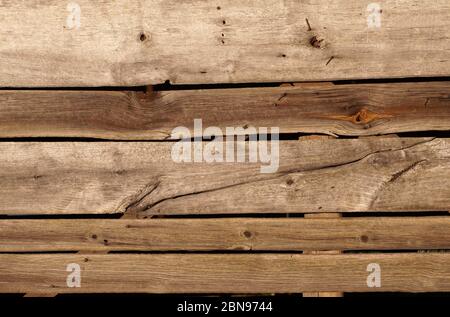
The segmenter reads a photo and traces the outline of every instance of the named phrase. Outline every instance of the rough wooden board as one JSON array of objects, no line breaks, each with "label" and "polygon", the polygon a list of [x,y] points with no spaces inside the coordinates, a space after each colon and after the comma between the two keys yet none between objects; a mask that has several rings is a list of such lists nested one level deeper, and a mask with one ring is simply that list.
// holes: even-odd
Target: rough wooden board
[{"label": "rough wooden board", "polygon": [[0,252],[99,251],[210,251],[233,250],[271,251],[330,250],[338,249],[342,250],[439,249],[450,249],[450,217],[360,217],[354,218],[328,219],[276,218],[258,219],[254,218],[188,219],[112,220],[99,219],[83,220],[79,219],[69,220],[0,220]]},{"label": "rough wooden board", "polygon": [[280,141],[279,171],[272,174],[261,174],[261,163],[176,163],[172,161],[170,154],[173,143],[119,142],[0,142],[0,180],[0,213],[5,214],[71,214],[136,212],[139,216],[165,214],[274,213],[294,213],[368,211],[412,211],[447,210],[450,203],[450,186],[446,183],[450,178],[450,140],[439,138],[374,138],[363,139],[306,141]]},{"label": "rough wooden board", "polygon": [[[126,293],[131,292],[142,293],[296,293],[312,291],[379,292],[395,291],[402,292],[433,292],[450,291],[450,254],[426,254],[409,253],[405,254],[354,254],[332,255],[270,254],[121,254],[95,255],[55,254],[0,254],[0,293],[36,293],[40,292],[77,293]],[[81,288],[67,288],[66,280],[70,272],[65,271],[71,262],[81,266]],[[381,271],[381,287],[369,288],[366,283],[370,273],[366,269],[371,262],[379,264]]]},{"label": "rough wooden board", "polygon": [[133,92],[107,91],[39,91],[34,90],[0,91],[0,137],[89,137],[109,139],[162,140],[170,137],[174,128],[181,126],[187,127],[193,136],[199,136],[193,129],[194,119],[202,119],[204,135],[208,135],[207,127],[216,126],[225,131],[225,127],[279,127],[281,133],[318,133],[351,136],[360,136],[403,132],[437,130],[450,130],[450,83],[444,82],[420,83],[337,85],[321,84],[271,88],[191,90],[153,92],[148,94]]},{"label": "rough wooden board", "polygon": [[[188,1],[168,0],[130,0],[94,2],[86,0],[76,0],[75,5],[55,0],[31,0],[27,1],[2,1],[0,17],[0,86],[12,87],[51,86],[81,86],[142,85],[159,83],[169,80],[174,83],[273,82],[392,77],[437,76],[450,76],[449,2],[445,0],[390,0],[381,2],[381,28],[368,28],[368,2],[341,0],[330,2],[326,0],[299,1],[263,0],[256,3],[237,0],[225,0],[215,3],[199,0]],[[73,17],[78,7],[80,12],[79,25]]]},{"label": "rough wooden board", "polygon": [[[344,164],[333,164],[310,170],[303,170],[296,167],[268,178],[250,182],[246,181],[225,188],[161,200],[155,203],[147,204],[149,200],[145,199],[138,205],[146,207],[143,213],[154,214],[170,212],[175,213],[190,213],[194,210],[205,213],[230,212],[240,213],[245,212],[285,212],[289,213],[302,212],[326,212],[370,211],[447,210],[450,198],[450,187],[446,183],[450,169],[449,142],[439,138],[429,142],[416,140],[416,145],[406,145],[394,150],[376,150],[364,158]],[[315,159],[322,160],[325,155],[336,158],[332,146],[339,146],[336,140],[312,146],[322,146],[322,151]],[[308,151],[310,146],[318,141],[311,141],[303,150],[301,155]],[[384,138],[383,146],[391,144]],[[397,145],[405,141],[399,140]],[[294,153],[290,150],[286,153]]]}]

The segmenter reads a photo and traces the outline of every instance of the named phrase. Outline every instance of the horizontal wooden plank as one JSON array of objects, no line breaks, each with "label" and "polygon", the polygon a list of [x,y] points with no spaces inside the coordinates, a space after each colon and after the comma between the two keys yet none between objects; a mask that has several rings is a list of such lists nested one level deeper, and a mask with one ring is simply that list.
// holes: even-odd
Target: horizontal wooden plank
[{"label": "horizontal wooden plank", "polygon": [[297,81],[392,77],[450,76],[450,44],[448,15],[450,4],[447,0],[392,0],[373,5],[356,0],[338,0],[330,4],[328,0],[300,1],[263,0],[253,4],[236,0],[225,0],[215,3],[199,0],[188,1],[166,0],[127,0],[94,2],[87,0],[79,0],[68,3],[55,0],[32,0],[28,1],[2,1],[0,16],[0,86],[15,87],[48,86],[84,86],[141,85],[159,83],[169,80],[173,83],[200,83]]},{"label": "horizontal wooden plank", "polygon": [[[450,130],[450,82],[432,82],[427,83],[365,84],[357,85],[305,84],[294,87],[162,91],[146,94],[135,92],[105,91],[0,91],[0,137],[87,137],[108,139],[161,140],[171,137],[173,129],[179,126],[188,128],[192,136],[200,136],[194,129],[194,119],[201,119],[204,127],[219,126],[224,132],[226,127],[279,127],[281,133],[318,133],[349,136],[362,136],[417,131]],[[208,137],[208,131],[201,130],[204,135]]]},{"label": "horizontal wooden plank", "polygon": [[[355,254],[333,255],[269,254],[121,254],[95,255],[57,254],[0,254],[0,293],[129,293],[275,293],[293,293],[321,291],[368,292],[431,292],[450,291],[450,254],[424,254],[411,253],[407,254]],[[379,266],[381,287],[368,287],[367,281],[374,264]],[[80,287],[68,287],[67,280],[74,277],[75,264],[80,266]]]},{"label": "horizontal wooden plank", "polygon": [[272,213],[293,213],[369,211],[411,211],[448,210],[450,203],[450,187],[447,183],[450,178],[450,138],[380,138],[374,137],[361,139],[294,141],[279,141],[279,155],[274,155],[271,162],[275,166],[278,158],[279,166],[275,173],[261,173],[261,167],[269,163],[232,162],[218,163],[175,163],[170,155],[175,142],[0,142],[0,180],[0,214],[39,214],[136,213],[140,216],[170,214]]},{"label": "horizontal wooden plank", "polygon": [[62,220],[47,219],[43,220],[0,220],[0,252],[101,251],[210,251],[233,250],[274,251],[324,250],[349,250],[430,249],[450,249],[450,217],[375,217],[359,218],[330,219],[276,218],[260,219],[256,218],[180,219],[122,220],[118,219]]}]

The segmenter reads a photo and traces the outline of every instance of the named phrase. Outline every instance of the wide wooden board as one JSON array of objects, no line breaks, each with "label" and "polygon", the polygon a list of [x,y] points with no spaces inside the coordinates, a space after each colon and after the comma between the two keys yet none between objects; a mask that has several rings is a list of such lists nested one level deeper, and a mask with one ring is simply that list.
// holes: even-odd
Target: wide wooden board
[{"label": "wide wooden board", "polygon": [[0,213],[12,215],[27,214],[70,214],[135,213],[139,216],[166,214],[295,213],[368,211],[414,211],[447,210],[450,203],[450,140],[443,138],[373,138],[359,139],[296,141],[279,141],[279,166],[275,173],[261,173],[261,168],[265,163],[234,162],[224,163],[174,163],[170,153],[175,142],[6,142],[0,143]]},{"label": "wide wooden board", "polygon": [[450,130],[450,84],[446,82],[430,82],[425,83],[369,84],[347,85],[317,84],[302,84],[294,87],[157,91],[146,94],[137,92],[115,91],[66,91],[38,90],[0,91],[0,138],[27,137],[83,137],[126,140],[162,140],[171,138],[173,130],[180,125],[189,129],[192,137],[200,135],[194,129],[194,119],[201,119],[203,125],[202,134],[208,137],[207,127],[216,126],[226,133],[226,127],[278,127],[281,133],[316,133],[349,136],[360,136],[419,131]]},{"label": "wide wooden board", "polygon": [[[321,291],[366,292],[381,292],[394,291],[403,292],[450,291],[450,253],[434,254],[400,253],[398,254],[353,254],[331,255],[273,254],[121,254],[95,255],[55,254],[0,254],[0,293],[175,293],[293,293]],[[375,265],[379,266],[381,287],[368,287],[367,281]],[[68,287],[67,280],[73,277],[75,265],[80,265],[80,287]]]},{"label": "wide wooden board", "polygon": [[278,82],[391,77],[450,76],[449,2],[445,0],[389,0],[373,4],[356,0],[314,0],[310,1],[286,0],[263,0],[255,2],[236,0],[209,1],[149,0],[92,1],[82,0],[67,2],[56,0],[40,0],[18,1],[2,0],[0,6],[0,87],[96,86],[146,85],[169,81],[173,83],[205,83]]}]

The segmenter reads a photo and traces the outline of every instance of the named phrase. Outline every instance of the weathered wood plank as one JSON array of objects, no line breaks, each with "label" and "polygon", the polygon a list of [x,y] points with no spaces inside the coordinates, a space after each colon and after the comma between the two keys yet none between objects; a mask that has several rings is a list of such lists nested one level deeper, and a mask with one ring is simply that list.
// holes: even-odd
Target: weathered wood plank
[{"label": "weathered wood plank", "polygon": [[162,219],[140,220],[107,220],[103,219],[79,220],[0,220],[0,252],[101,251],[215,251],[226,250],[289,251],[312,250],[381,250],[398,249],[402,250],[413,249],[450,249],[450,217],[375,217],[357,218],[324,219],[280,218],[257,219],[253,218],[219,219]]},{"label": "weathered wood plank", "polygon": [[263,174],[259,163],[175,163],[171,157],[173,143],[119,142],[0,142],[0,180],[0,214],[37,214],[136,213],[140,216],[161,214],[282,213],[293,213],[371,211],[412,211],[447,210],[450,203],[450,140],[441,138],[372,138],[362,139],[299,141],[279,141],[279,168],[275,173]]},{"label": "weathered wood plank", "polygon": [[[377,292],[395,291],[404,292],[430,292],[450,291],[450,253],[428,254],[406,253],[408,254],[354,254],[332,255],[270,254],[228,254],[224,255],[202,254],[112,254],[105,255],[41,254],[0,254],[0,293],[40,293],[56,292],[61,293],[126,293],[130,292],[157,293],[296,293],[312,291]],[[370,273],[366,270],[371,262],[379,265],[381,276],[381,287],[368,287],[367,280]],[[69,288],[66,283],[71,270],[67,271],[68,264],[78,264],[80,268],[80,287]]]},{"label": "weathered wood plank", "polygon": [[160,83],[169,80],[173,83],[202,83],[330,80],[337,79],[430,76],[450,76],[450,44],[448,15],[450,4],[447,0],[411,0],[383,1],[380,7],[371,7],[360,1],[337,0],[330,4],[328,0],[299,1],[266,0],[248,3],[237,0],[225,0],[215,3],[199,0],[181,2],[177,0],[128,0],[95,2],[84,0],[68,3],[55,0],[2,1],[0,16],[0,86],[14,87],[49,86],[81,86],[142,85]]},{"label": "weathered wood plank", "polygon": [[[0,91],[0,137],[88,137],[110,139],[135,139],[160,140],[169,138],[174,128],[181,126],[188,128],[193,136],[199,136],[194,129],[194,119],[202,119],[204,127],[216,126],[225,131],[225,127],[279,127],[281,133],[318,133],[351,136],[358,136],[417,131],[450,130],[450,83],[445,82],[341,85],[324,84],[302,85],[295,87],[164,91],[147,94],[135,92],[101,91]],[[202,131],[207,136],[209,131]]]}]

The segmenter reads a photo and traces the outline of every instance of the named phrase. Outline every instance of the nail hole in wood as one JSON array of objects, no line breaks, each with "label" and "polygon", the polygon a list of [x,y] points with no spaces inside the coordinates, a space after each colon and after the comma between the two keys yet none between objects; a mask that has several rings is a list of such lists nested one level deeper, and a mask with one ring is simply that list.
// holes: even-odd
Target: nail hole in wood
[{"label": "nail hole in wood", "polygon": [[143,33],[141,33],[139,37],[140,41],[143,42],[147,40],[147,36]]},{"label": "nail hole in wood", "polygon": [[325,40],[321,39],[317,39],[319,38],[316,36],[312,36],[314,37],[311,37],[309,42],[311,45],[312,46],[316,48],[320,48],[319,49],[323,47],[323,41]]}]

